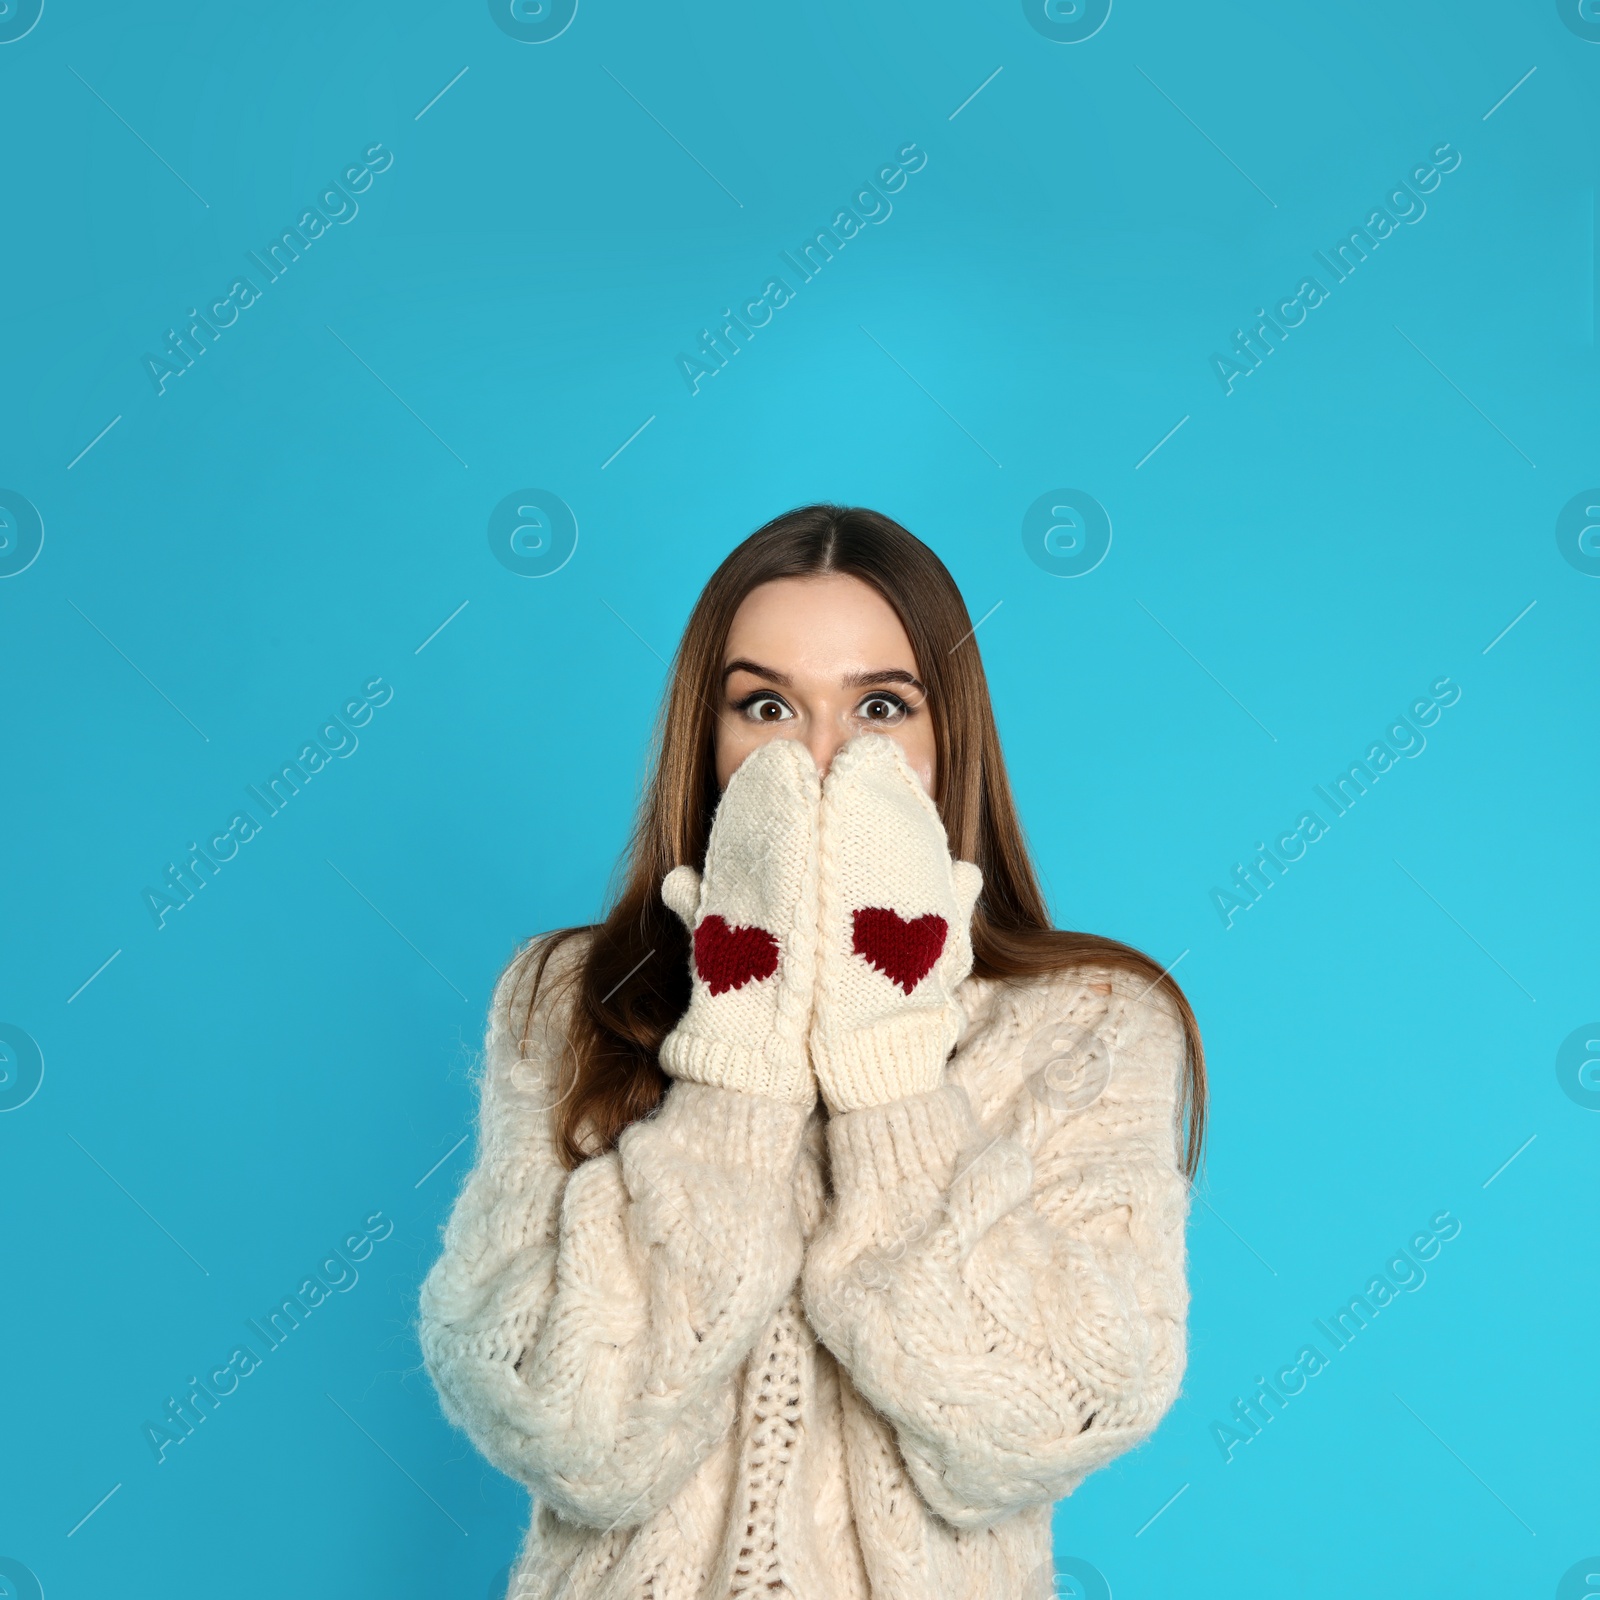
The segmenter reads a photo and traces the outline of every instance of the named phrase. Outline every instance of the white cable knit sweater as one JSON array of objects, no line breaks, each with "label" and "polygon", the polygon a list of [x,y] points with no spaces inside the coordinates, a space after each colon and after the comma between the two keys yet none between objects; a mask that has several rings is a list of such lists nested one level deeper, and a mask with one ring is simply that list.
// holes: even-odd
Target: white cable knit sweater
[{"label": "white cable knit sweater", "polygon": [[627,1128],[617,1149],[566,1172],[555,1158],[549,1126],[563,1036],[561,979],[582,956],[583,935],[555,954],[523,1047],[507,1025],[527,1004],[504,979],[492,1005],[482,1073],[478,1152],[421,1295],[420,1342],[446,1416],[534,1496],[534,1517],[509,1591],[514,1600],[1045,1600],[1051,1593],[1051,1506],[1102,1465],[1149,1436],[1176,1396],[1185,1366],[1187,1183],[1181,1171],[1177,1110],[1184,1069],[1184,1035],[1173,1003],[1140,976],[1092,965],[1017,986],[966,978],[956,989],[961,1032],[939,1086],[850,1111],[678,1078],[655,1114]]}]

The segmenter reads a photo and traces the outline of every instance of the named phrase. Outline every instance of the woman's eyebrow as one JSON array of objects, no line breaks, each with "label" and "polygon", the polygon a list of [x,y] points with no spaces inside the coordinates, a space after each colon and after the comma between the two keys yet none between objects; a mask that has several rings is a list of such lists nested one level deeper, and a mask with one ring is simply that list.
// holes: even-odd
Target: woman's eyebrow
[{"label": "woman's eyebrow", "polygon": [[881,671],[859,672],[848,675],[843,681],[849,687],[864,687],[870,684],[899,683],[911,686],[921,693],[926,693],[925,686],[914,674],[903,669],[886,669]]},{"label": "woman's eyebrow", "polygon": [[744,658],[738,658],[724,665],[722,675],[724,681],[736,671],[743,671],[783,686],[789,686],[792,682],[788,675]]}]

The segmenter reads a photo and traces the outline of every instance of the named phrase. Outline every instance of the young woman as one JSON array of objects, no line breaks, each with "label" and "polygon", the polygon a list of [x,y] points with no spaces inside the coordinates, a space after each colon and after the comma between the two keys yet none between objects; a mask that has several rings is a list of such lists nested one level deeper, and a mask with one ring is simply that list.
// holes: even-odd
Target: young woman
[{"label": "young woman", "polygon": [[478,1153],[421,1296],[421,1345],[447,1417],[534,1496],[534,1518],[510,1588],[514,1600],[1041,1600],[1052,1593],[1051,1504],[1152,1431],[1177,1394],[1186,1359],[1185,1219],[1205,1126],[1204,1062],[1195,1018],[1177,985],[1150,958],[1114,941],[1051,929],[1014,810],[971,622],[952,578],[929,548],[881,514],[820,504],[779,516],[740,545],[709,580],[681,641],[626,880],[603,923],[534,940],[503,974],[491,1007],[482,1080]]}]

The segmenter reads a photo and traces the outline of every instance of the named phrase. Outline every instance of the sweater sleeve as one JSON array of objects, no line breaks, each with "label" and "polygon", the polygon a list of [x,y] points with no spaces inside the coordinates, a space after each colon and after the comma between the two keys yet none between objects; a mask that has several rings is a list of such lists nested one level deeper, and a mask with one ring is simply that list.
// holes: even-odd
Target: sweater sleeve
[{"label": "sweater sleeve", "polygon": [[[1097,1468],[1148,1437],[1176,1397],[1185,1367],[1187,1179],[1182,1171],[1177,1121],[1186,1047],[1176,1007],[1133,973],[1097,968],[1112,993],[1102,1003],[1080,979],[1048,986],[1070,1030],[1110,1061],[1110,1078],[1087,1108],[1033,1075],[984,1127],[962,1083],[951,1079],[932,1091],[832,1117],[828,1133],[836,1202],[806,1255],[803,1284],[808,1318],[866,1401],[892,1425],[909,1475],[931,1510],[958,1529],[982,1528],[1024,1507],[1063,1499]],[[1012,1025],[1000,1046],[1007,1054],[1027,1052],[1030,1030]]]},{"label": "sweater sleeve", "polygon": [[671,1498],[734,1423],[736,1370],[798,1277],[803,1251],[793,1178],[807,1106],[695,1082],[673,1081],[657,1112],[624,1131],[616,1148],[566,1171],[558,1161],[551,1130],[563,1036],[551,994],[572,958],[564,948],[552,958],[526,1040],[508,1022],[508,975],[492,1004],[482,1072],[476,1161],[443,1231],[443,1252],[421,1288],[419,1332],[424,1359],[448,1421],[463,1429],[488,1459],[571,1522],[604,1528],[639,1525]]}]

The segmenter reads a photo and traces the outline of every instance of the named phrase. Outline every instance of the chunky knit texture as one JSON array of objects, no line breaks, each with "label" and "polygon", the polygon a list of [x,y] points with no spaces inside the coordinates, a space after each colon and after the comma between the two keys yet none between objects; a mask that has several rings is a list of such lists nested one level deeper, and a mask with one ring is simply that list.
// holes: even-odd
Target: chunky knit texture
[{"label": "chunky knit texture", "polygon": [[833,1112],[861,1109],[938,1087],[962,1021],[954,991],[971,970],[970,920],[983,877],[975,864],[951,860],[942,821],[897,742],[882,734],[868,733],[851,740],[833,759],[822,791],[819,828],[820,924],[817,988],[810,1043],[812,1061],[824,1100]]},{"label": "chunky knit texture", "polygon": [[455,1204],[421,1298],[421,1347],[447,1417],[534,1496],[533,1517],[509,1593],[520,1600],[1048,1600],[1052,1503],[1151,1433],[1176,1396],[1185,1366],[1187,1183],[1181,1171],[1178,1120],[1185,1043],[1175,1007],[1142,977],[1093,965],[1015,986],[968,977],[956,991],[960,1035],[938,1087],[848,1112],[695,1081],[674,1081],[657,1112],[624,1131],[619,1148],[566,1172],[551,1142],[570,976],[584,953],[580,935],[553,957],[525,1040],[507,1026],[531,998],[505,979],[492,1004],[482,1070],[476,1162]]}]

